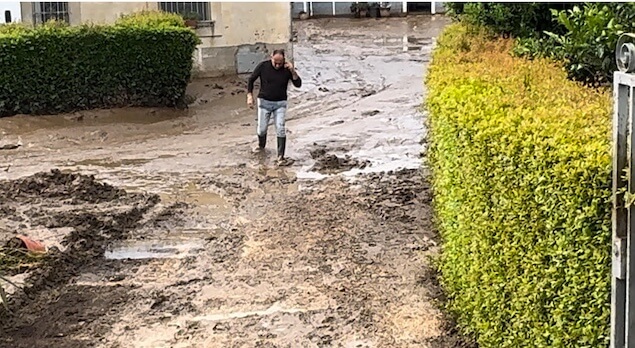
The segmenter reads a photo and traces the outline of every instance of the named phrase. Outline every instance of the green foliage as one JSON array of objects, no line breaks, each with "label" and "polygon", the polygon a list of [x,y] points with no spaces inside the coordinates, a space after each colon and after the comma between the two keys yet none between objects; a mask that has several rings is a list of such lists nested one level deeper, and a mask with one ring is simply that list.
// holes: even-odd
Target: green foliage
[{"label": "green foliage", "polygon": [[183,17],[178,14],[158,11],[151,11],[146,10],[124,15],[116,21],[116,25],[122,26],[145,27],[154,27],[152,28],[168,26],[169,27],[186,27],[184,21]]},{"label": "green foliage", "polygon": [[7,284],[17,289],[22,289],[20,287],[10,280],[7,276],[27,271],[35,267],[38,267],[40,263],[46,256],[46,254],[36,253],[24,251],[19,249],[2,247],[0,250],[0,301],[6,310],[9,310],[7,303],[8,299],[5,287]]},{"label": "green foliage", "polygon": [[570,78],[593,85],[604,84],[611,81],[613,72],[616,68],[614,54],[618,37],[624,32],[631,32],[635,30],[635,4],[630,3],[461,3],[450,3],[451,14],[456,18],[469,24],[485,26],[494,32],[506,36],[510,35],[516,37],[517,41],[513,51],[517,55],[530,58],[547,57],[564,62]]},{"label": "green foliage", "polygon": [[194,32],[184,27],[182,18],[168,14],[142,14],[124,17],[114,26],[96,26],[86,25],[71,27],[54,23],[34,28],[18,27],[0,31],[0,62],[3,68],[0,74],[0,117],[21,113],[28,114],[52,114],[75,110],[129,105],[140,106],[154,105],[161,106],[173,106],[182,102],[192,69],[192,54],[199,40]]},{"label": "green foliage", "polygon": [[437,221],[443,240],[443,249],[440,263],[441,279],[450,299],[449,308],[457,314],[459,325],[484,348],[549,347],[595,348],[608,346],[610,303],[610,234],[611,162],[610,145],[611,91],[591,89],[568,79],[565,71],[553,62],[543,59],[527,60],[509,55],[512,40],[491,40],[458,23],[446,29],[439,41],[427,79],[429,90],[426,102],[430,113],[429,125],[431,134],[430,163],[433,171],[434,203]]},{"label": "green foliage", "polygon": [[[625,31],[632,31],[635,27],[635,3],[590,3],[581,8],[577,6],[567,11],[553,11],[554,19],[567,30],[564,34],[544,32],[556,42],[560,52],[562,52],[571,78],[589,83],[605,83],[612,80],[613,71],[617,70],[614,54],[618,37]],[[543,49],[545,55],[550,56],[549,50]]]},{"label": "green foliage", "polygon": [[525,37],[533,37],[545,30],[560,32],[559,26],[552,22],[552,10],[570,8],[575,4],[569,3],[487,3],[477,2],[475,3],[445,3],[449,8],[449,14],[453,17],[471,24],[486,26],[495,32],[504,36]]}]

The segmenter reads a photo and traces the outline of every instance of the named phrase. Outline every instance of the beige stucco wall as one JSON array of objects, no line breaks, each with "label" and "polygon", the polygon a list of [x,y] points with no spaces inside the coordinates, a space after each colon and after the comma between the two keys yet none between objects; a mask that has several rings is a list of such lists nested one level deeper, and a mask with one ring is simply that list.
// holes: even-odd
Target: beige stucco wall
[{"label": "beige stucco wall", "polygon": [[214,37],[211,41],[203,39],[203,46],[210,47],[221,47],[260,43],[285,43],[289,41],[291,34],[291,2],[211,2],[211,14],[214,21]]},{"label": "beige stucco wall", "polygon": [[[70,25],[77,25],[83,23],[90,23],[109,24],[114,22],[121,14],[130,13],[142,10],[151,9],[158,9],[158,2],[68,2],[69,16]],[[33,3],[29,2],[21,2],[22,20],[24,23],[33,24]]]},{"label": "beige stucco wall", "polygon": [[122,14],[126,14],[144,10],[154,10],[158,9],[158,2],[81,2],[79,7],[79,16],[81,23],[86,23],[90,22],[98,24],[110,24],[115,22]]}]

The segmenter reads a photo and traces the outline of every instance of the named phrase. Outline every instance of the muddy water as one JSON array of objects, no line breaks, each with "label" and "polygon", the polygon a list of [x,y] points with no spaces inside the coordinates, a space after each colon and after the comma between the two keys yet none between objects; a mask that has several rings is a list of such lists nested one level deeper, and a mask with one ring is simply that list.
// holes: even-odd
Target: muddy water
[{"label": "muddy water", "polygon": [[[427,20],[411,18],[400,22],[390,21],[363,25],[358,29],[365,31],[363,35],[348,37],[351,25],[345,21],[332,20],[317,26],[309,22],[298,37],[311,45],[296,46],[295,51],[299,67],[312,79],[306,84],[315,87],[298,93],[297,98],[303,101],[293,109],[301,119],[293,129],[297,134],[296,147],[299,151],[311,148],[313,143],[330,146],[335,154],[348,155],[371,163],[363,169],[346,171],[343,175],[393,170],[399,168],[417,168],[420,164],[420,153],[425,149],[419,144],[424,132],[420,107],[423,94],[423,73],[440,26],[443,20],[434,17]],[[302,167],[298,176],[313,178],[323,176],[310,171],[312,163],[301,160]],[[322,35],[320,31],[326,26],[332,35]],[[322,62],[319,66],[308,63],[316,59]],[[386,30],[376,30],[375,25],[383,26]],[[341,45],[351,41],[352,45]]]},{"label": "muddy water", "polygon": [[[440,294],[427,260],[438,252],[438,242],[432,227],[425,171],[420,171],[425,112],[420,111],[425,70],[435,39],[447,19],[427,16],[373,20],[327,19],[294,23],[298,38],[294,46],[295,61],[305,85],[291,92],[288,128],[288,154],[296,161],[291,167],[275,167],[275,132],[270,131],[267,155],[255,158],[250,152],[255,140],[254,112],[245,106],[245,78],[195,81],[188,89],[194,100],[189,110],[131,109],[91,111],[52,117],[17,117],[0,120],[2,140],[22,139],[23,147],[0,152],[0,179],[8,179],[12,189],[33,186],[48,194],[46,201],[27,195],[2,203],[0,212],[19,212],[17,217],[7,214],[0,222],[0,239],[20,232],[59,244],[65,256],[41,276],[25,280],[37,284],[18,314],[3,319],[0,342],[16,347],[50,346],[85,347],[456,347],[464,345],[433,302]],[[36,184],[14,180],[54,168],[91,175],[124,191],[114,191],[88,179],[55,176],[55,180],[36,177]]]}]

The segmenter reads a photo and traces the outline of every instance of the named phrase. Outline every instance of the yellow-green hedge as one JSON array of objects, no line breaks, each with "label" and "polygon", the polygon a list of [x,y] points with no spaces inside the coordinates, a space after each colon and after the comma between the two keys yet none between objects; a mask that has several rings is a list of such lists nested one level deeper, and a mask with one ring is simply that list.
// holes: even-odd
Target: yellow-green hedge
[{"label": "yellow-green hedge", "polygon": [[433,169],[434,202],[439,226],[444,243],[440,267],[443,283],[450,299],[449,306],[466,332],[476,338],[481,348],[556,347],[595,348],[608,346],[610,299],[610,188],[611,168],[610,147],[611,95],[609,90],[592,90],[570,81],[562,68],[545,60],[528,61],[510,56],[511,41],[493,39],[462,24],[454,24],[447,28],[438,43],[426,82],[429,88],[426,104],[430,112],[429,124],[431,135],[430,163]]}]

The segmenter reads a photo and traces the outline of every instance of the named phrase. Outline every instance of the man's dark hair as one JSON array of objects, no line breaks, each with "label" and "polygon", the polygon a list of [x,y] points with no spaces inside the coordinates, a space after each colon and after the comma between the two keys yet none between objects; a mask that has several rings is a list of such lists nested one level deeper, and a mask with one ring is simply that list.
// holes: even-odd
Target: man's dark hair
[{"label": "man's dark hair", "polygon": [[283,49],[278,49],[274,50],[272,55],[276,55],[279,54],[283,56],[284,58],[285,56],[285,50]]}]

